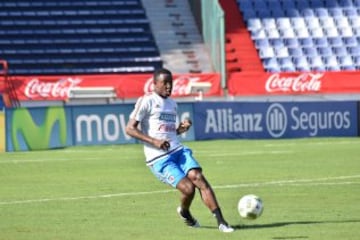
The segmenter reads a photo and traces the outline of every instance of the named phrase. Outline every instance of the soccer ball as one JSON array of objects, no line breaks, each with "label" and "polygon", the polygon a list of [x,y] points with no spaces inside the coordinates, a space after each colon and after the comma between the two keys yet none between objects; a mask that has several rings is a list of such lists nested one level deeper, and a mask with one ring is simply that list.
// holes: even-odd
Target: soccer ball
[{"label": "soccer ball", "polygon": [[243,196],[239,201],[238,204],[238,211],[241,217],[247,219],[252,219],[252,220],[256,219],[260,217],[263,211],[264,207],[261,198],[253,194]]}]

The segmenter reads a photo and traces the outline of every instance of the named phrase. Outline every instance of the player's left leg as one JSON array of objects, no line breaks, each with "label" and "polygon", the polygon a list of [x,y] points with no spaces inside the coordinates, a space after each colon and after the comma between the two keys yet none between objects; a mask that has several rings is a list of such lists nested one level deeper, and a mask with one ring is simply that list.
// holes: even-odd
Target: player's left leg
[{"label": "player's left leg", "polygon": [[195,192],[195,187],[193,183],[188,179],[183,171],[173,159],[177,157],[177,153],[174,153],[154,163],[153,165],[149,166],[154,175],[161,181],[172,186],[180,191],[180,205],[177,210],[178,213],[187,225],[193,227],[198,227],[200,226],[198,222],[191,214],[189,209],[194,198]]},{"label": "player's left leg", "polygon": [[180,159],[180,165],[185,173],[187,174],[187,178],[198,188],[202,199],[204,203],[210,210],[216,218],[219,226],[219,230],[223,232],[231,232],[235,230],[230,227],[223,217],[222,213],[214,192],[211,186],[202,173],[202,170],[200,166],[197,161],[193,158],[191,149],[183,148],[182,155]]},{"label": "player's left leg", "polygon": [[204,203],[210,210],[214,216],[217,220],[218,226],[220,231],[225,232],[233,232],[234,230],[233,228],[229,226],[229,225],[224,218],[214,192],[211,186],[208,182],[205,177],[202,173],[200,169],[193,169],[189,171],[187,176],[198,189],[199,189],[201,197]]}]

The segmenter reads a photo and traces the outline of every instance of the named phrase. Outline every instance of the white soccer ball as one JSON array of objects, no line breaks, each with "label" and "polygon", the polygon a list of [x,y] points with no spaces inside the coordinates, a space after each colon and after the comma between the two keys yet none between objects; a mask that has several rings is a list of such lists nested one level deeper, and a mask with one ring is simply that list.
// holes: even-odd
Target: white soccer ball
[{"label": "white soccer ball", "polygon": [[253,220],[259,218],[263,212],[264,206],[262,201],[261,198],[253,194],[243,196],[239,201],[238,204],[238,211],[241,217],[247,219],[251,219]]}]

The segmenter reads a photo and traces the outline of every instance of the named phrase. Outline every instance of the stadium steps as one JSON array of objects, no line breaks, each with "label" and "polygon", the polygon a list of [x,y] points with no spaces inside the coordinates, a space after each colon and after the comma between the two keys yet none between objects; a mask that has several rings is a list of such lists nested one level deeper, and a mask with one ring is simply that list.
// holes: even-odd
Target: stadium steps
[{"label": "stadium steps", "polygon": [[189,5],[187,1],[177,1],[173,0],[161,1],[155,1],[141,0],[144,7],[151,26],[155,41],[159,49],[160,55],[163,62],[163,66],[176,73],[198,73],[213,72],[210,56],[206,49],[196,24]]},{"label": "stadium steps", "polygon": [[225,13],[226,31],[226,63],[227,73],[243,71],[264,71],[263,65],[259,57],[256,49],[244,22],[235,0],[219,0],[220,3]]}]

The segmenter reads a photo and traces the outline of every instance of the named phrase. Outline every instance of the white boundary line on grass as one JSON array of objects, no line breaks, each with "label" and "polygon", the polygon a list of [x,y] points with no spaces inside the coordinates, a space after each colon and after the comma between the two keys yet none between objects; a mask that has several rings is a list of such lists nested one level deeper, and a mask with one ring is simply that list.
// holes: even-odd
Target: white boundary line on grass
[{"label": "white boundary line on grass", "polygon": [[[79,158],[77,159],[73,158],[69,159],[65,158],[53,158],[49,159],[46,155],[45,157],[47,158],[41,159],[28,159],[14,160],[16,159],[10,160],[12,159],[4,160],[0,160],[0,164],[7,164],[28,163],[42,163],[46,162],[53,163],[65,162],[74,161],[89,161],[98,160],[107,161],[98,157]],[[215,157],[236,156],[244,156],[269,154],[273,155],[282,154],[290,154],[294,153],[294,151],[288,150],[276,150],[272,151],[244,151],[238,152],[218,153],[219,152],[213,153],[208,151],[205,153],[210,153],[212,154],[207,157]],[[198,152],[199,156],[200,155],[206,152]],[[128,156],[129,159],[133,158],[132,156]],[[120,158],[124,158],[123,156]]]},{"label": "white boundary line on grass", "polygon": [[[335,180],[344,180],[355,179],[360,178],[360,175],[353,175],[349,176],[327,177],[324,178],[310,179],[286,180],[265,182],[261,183],[255,183],[239,184],[218,186],[214,186],[214,189],[228,189],[246,187],[276,186],[309,186],[332,185],[347,185],[360,184],[360,182],[353,181],[339,182],[332,182]],[[48,198],[36,199],[24,200],[4,201],[0,201],[0,205],[12,205],[19,204],[40,203],[54,201],[73,201],[91,199],[99,199],[120,197],[129,196],[135,196],[146,195],[161,194],[178,191],[174,189],[170,189],[168,190],[153,191],[143,192],[126,192],[122,193],[108,194],[88,196],[70,197]]]}]

